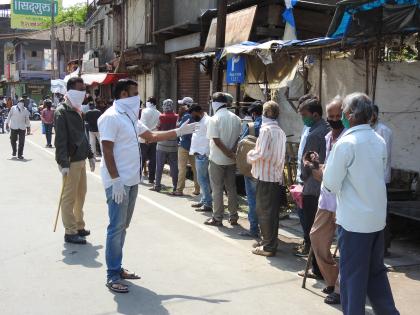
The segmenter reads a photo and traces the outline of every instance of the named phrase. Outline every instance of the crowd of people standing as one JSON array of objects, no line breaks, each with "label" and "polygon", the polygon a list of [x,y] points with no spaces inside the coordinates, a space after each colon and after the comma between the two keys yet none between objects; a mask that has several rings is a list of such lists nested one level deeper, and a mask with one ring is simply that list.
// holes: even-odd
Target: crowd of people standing
[{"label": "crowd of people standing", "polygon": [[[126,232],[133,214],[143,171],[147,169],[147,181],[154,186],[150,189],[161,193],[164,164],[169,164],[172,181],[171,196],[184,196],[188,165],[192,170],[195,195],[200,195],[199,201],[191,205],[197,212],[211,212],[212,216],[204,224],[221,228],[224,223],[224,193],[228,198],[228,223],[233,226],[238,225],[238,202],[236,178],[240,162],[245,159],[250,168],[249,173],[244,171],[250,229],[240,234],[256,240],[251,251],[256,255],[271,257],[277,255],[280,208],[288,202],[283,174],[286,155],[286,136],[279,123],[280,106],[274,101],[252,103],[247,110],[253,121],[244,125],[239,117],[228,108],[232,98],[228,93],[218,92],[211,97],[211,117],[190,96],[178,101],[176,106],[171,99],[163,100],[160,113],[155,97],[149,97],[142,110],[137,82],[126,79],[120,80],[115,86],[113,106],[107,108],[101,99],[86,101],[86,88],[82,78],[71,78],[67,84],[67,94],[56,109],[50,100],[44,100],[41,116],[48,147],[52,147],[53,126],[55,130],[56,161],[63,179],[62,218],[65,231],[64,240],[69,243],[86,244],[86,238],[91,232],[85,228],[83,208],[87,190],[86,162],[93,173],[98,156],[102,156],[100,167],[108,208],[109,220],[106,243],[107,287],[114,292],[126,293],[130,288],[120,280],[141,278],[136,274],[122,267],[122,255]],[[302,187],[298,212],[304,235],[304,243],[296,249],[296,256],[313,255],[311,277],[325,281],[326,304],[342,304],[344,314],[358,315],[364,313],[366,295],[370,300],[374,311],[379,314],[399,314],[395,306],[383,261],[389,247],[386,237],[387,199],[386,191],[390,180],[390,156],[392,141],[392,131],[378,120],[379,109],[364,93],[353,93],[342,98],[337,96],[326,105],[326,121],[322,104],[314,94],[300,97],[298,110],[304,124],[298,155],[298,182]],[[22,98],[10,108],[5,127],[11,131],[12,155],[23,159],[24,136],[30,133],[29,113]],[[340,264],[331,256],[331,246],[337,229]]]}]

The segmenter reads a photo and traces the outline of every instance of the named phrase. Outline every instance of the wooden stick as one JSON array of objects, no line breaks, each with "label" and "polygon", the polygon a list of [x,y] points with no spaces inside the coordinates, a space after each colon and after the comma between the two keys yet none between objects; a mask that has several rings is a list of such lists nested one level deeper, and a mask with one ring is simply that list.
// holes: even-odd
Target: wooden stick
[{"label": "wooden stick", "polygon": [[67,176],[64,176],[61,192],[56,216],[54,226],[53,232],[56,232],[57,225],[60,211],[61,207],[63,194],[65,185],[66,185]]},{"label": "wooden stick", "polygon": [[337,257],[338,245],[337,245],[334,252],[333,257],[334,258],[336,258]]},{"label": "wooden stick", "polygon": [[309,270],[310,267],[312,263],[313,254],[313,250],[311,245],[309,253],[305,270],[305,274],[304,275],[302,284],[302,288],[306,288],[306,283],[307,277]]}]

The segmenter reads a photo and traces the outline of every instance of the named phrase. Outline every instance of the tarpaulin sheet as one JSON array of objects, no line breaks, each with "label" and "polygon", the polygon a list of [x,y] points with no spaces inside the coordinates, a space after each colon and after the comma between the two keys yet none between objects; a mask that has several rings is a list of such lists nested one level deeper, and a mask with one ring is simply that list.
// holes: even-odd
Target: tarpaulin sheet
[{"label": "tarpaulin sheet", "polygon": [[408,33],[416,32],[420,30],[420,0],[345,0],[337,4],[337,8],[329,29],[327,36],[334,38],[338,38],[345,37],[349,38],[362,37],[368,38],[382,35]]}]

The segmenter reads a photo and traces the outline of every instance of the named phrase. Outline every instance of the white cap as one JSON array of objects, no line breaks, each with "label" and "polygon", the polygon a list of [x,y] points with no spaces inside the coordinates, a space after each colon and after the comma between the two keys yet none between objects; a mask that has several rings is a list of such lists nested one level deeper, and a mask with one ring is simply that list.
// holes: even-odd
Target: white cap
[{"label": "white cap", "polygon": [[189,106],[193,105],[194,102],[192,98],[190,97],[184,97],[182,100],[178,100],[178,104],[182,105],[186,105]]}]

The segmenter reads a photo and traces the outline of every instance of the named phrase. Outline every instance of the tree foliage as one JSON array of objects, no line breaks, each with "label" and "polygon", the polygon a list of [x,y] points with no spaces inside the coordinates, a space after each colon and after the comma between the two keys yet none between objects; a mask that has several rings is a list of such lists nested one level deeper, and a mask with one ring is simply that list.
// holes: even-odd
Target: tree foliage
[{"label": "tree foliage", "polygon": [[63,8],[56,17],[55,19],[55,23],[58,24],[72,24],[80,26],[84,26],[85,22],[86,22],[87,12],[87,8],[86,4],[76,4],[72,6],[67,8]]}]

